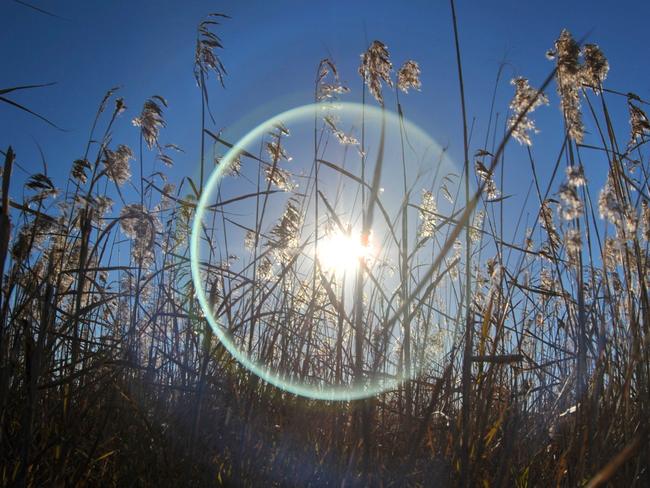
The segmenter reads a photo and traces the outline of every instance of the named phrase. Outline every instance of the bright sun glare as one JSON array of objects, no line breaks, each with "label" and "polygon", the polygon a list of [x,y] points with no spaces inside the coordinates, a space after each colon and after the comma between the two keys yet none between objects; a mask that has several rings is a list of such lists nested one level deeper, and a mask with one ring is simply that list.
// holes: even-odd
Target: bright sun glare
[{"label": "bright sun glare", "polygon": [[318,260],[321,266],[324,270],[331,271],[338,274],[356,270],[361,259],[365,260],[368,264],[376,255],[376,249],[372,241],[372,233],[367,243],[362,242],[361,234],[357,232],[349,234],[340,231],[336,231],[320,240],[318,244]]}]

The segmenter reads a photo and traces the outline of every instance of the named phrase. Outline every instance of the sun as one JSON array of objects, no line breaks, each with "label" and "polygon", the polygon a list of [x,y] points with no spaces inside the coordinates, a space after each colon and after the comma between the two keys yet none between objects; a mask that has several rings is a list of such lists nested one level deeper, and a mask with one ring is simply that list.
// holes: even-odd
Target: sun
[{"label": "sun", "polygon": [[354,232],[348,233],[341,231],[336,231],[319,240],[318,245],[318,261],[323,270],[332,272],[339,274],[355,271],[362,260],[369,264],[376,256],[377,250],[372,241],[372,232],[365,243],[360,232]]}]

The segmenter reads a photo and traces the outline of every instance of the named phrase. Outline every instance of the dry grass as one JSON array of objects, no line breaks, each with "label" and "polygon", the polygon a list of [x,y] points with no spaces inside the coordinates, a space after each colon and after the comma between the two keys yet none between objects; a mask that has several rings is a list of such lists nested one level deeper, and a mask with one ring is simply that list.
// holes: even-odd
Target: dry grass
[{"label": "dry grass", "polygon": [[[454,486],[645,486],[649,485],[650,351],[648,160],[643,151],[650,131],[644,99],[605,88],[608,63],[595,45],[580,46],[564,31],[553,49],[557,67],[537,91],[523,78],[514,79],[515,94],[506,123],[500,127],[494,107],[482,146],[472,142],[464,125],[465,167],[462,175],[410,173],[407,125],[374,141],[364,126],[354,137],[332,119],[315,118],[312,135],[299,143],[313,148],[308,174],[296,175],[289,162],[291,140],[285,127],[278,127],[261,142],[257,153],[242,153],[227,178],[238,179],[236,195],[218,191],[203,223],[202,254],[205,288],[226,333],[249,357],[279,370],[288,379],[318,386],[353,386],[372,378],[404,375],[414,378],[371,398],[350,402],[314,401],[283,392],[251,375],[226,351],[204,319],[190,277],[188,241],[192,219],[211,166],[209,149],[223,154],[232,144],[209,129],[210,76],[222,83],[226,73],[218,55],[222,42],[213,32],[224,16],[213,15],[199,26],[195,74],[202,95],[202,165],[199,183],[185,177],[176,187],[166,180],[159,163],[171,164],[178,147],[163,143],[166,99],[150,97],[134,122],[142,133],[138,152],[111,140],[113,125],[124,123],[125,102],[111,89],[101,103],[82,157],[73,163],[65,189],[57,190],[45,173],[28,178],[23,201],[8,194],[13,165],[20,159],[9,147],[4,153],[0,246],[0,485],[5,486],[149,485],[310,486]],[[420,89],[418,64],[409,59],[394,77],[388,47],[376,40],[362,58],[363,105],[378,103],[404,115],[399,90]],[[364,260],[352,277],[338,278],[313,262],[313,252],[333,229],[345,232],[349,222],[383,245],[382,266]],[[543,93],[555,80],[561,102],[557,121],[565,127],[551,179],[542,181],[534,154],[535,132],[532,110],[549,101]],[[523,209],[514,228],[503,223],[508,191],[503,185],[504,148],[514,137],[530,164],[529,221]],[[384,141],[392,136],[403,150],[397,165],[399,203],[389,207],[380,190],[381,176],[388,171],[383,156]],[[323,104],[346,95],[333,62],[325,59],[317,67],[313,101]],[[583,156],[594,153],[607,162],[607,184],[600,191],[584,181]],[[629,106],[632,138],[618,140],[629,128],[614,128],[609,109]],[[352,208],[342,209],[340,194],[357,195]],[[458,47],[458,71],[462,89],[462,64]],[[232,248],[246,251],[234,259]]]}]

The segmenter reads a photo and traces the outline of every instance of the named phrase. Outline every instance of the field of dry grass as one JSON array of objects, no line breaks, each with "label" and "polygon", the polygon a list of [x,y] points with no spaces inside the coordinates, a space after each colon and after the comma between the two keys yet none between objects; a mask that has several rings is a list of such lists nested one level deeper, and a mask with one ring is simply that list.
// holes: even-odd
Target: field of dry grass
[{"label": "field of dry grass", "polygon": [[[509,107],[493,107],[485,134],[476,134],[466,115],[461,51],[455,15],[456,65],[444,68],[458,76],[464,159],[455,173],[446,163],[446,147],[425,156],[408,121],[408,92],[425,91],[416,60],[392,60],[387,45],[375,40],[361,56],[357,89],[344,86],[332,59],[314,60],[314,107],[302,128],[276,123],[244,149],[215,131],[208,98],[226,78],[219,24],[240,21],[214,13],[198,26],[194,73],[202,103],[201,176],[172,181],[164,174],[183,150],[167,141],[164,97],[152,95],[134,118],[125,116],[126,104],[114,88],[101,100],[81,157],[70,164],[66,186],[58,189],[45,171],[26,178],[22,196],[9,191],[22,155],[3,147],[0,229],[0,486],[650,486],[650,306],[648,261],[650,236],[650,161],[644,151],[650,130],[645,99],[607,88],[608,61],[597,45],[577,42],[567,30],[549,41],[549,76],[534,87],[525,77],[512,80],[513,97]],[[541,178],[536,153],[535,111],[549,104],[552,89],[558,92],[557,122],[565,133],[556,149],[551,178]],[[516,147],[518,168],[530,186],[519,190],[504,188],[505,147]],[[340,102],[357,102],[364,117],[354,132],[335,111]],[[136,149],[112,139],[117,124],[134,125],[141,135]],[[525,191],[526,205],[512,223],[505,218],[512,193]],[[609,111],[629,110],[629,126],[617,128]],[[0,104],[9,105],[13,93],[38,87],[0,89]],[[223,176],[213,185],[209,174],[222,163]],[[270,384],[241,364],[269,373]],[[588,181],[593,177],[607,179],[600,189]],[[595,154],[605,164],[588,167]]]}]

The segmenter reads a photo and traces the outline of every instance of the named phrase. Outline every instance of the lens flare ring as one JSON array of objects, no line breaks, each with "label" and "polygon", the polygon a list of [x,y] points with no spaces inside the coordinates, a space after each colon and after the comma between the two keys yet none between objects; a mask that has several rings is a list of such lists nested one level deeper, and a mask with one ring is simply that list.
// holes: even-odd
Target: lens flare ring
[{"label": "lens flare ring", "polygon": [[[444,155],[442,148],[420,128],[407,120],[388,110],[356,103],[338,102],[334,105],[322,104],[309,104],[291,109],[268,119],[241,138],[226,154],[210,176],[197,205],[190,236],[190,251],[191,273],[197,299],[207,321],[215,335],[228,351],[240,364],[263,380],[287,392],[315,400],[336,401],[351,401],[370,397],[395,388],[407,378],[395,375],[387,379],[370,381],[355,385],[318,387],[300,382],[288,380],[269,367],[250,358],[228,335],[215,316],[202,282],[201,275],[200,245],[201,225],[211,196],[235,159],[247,146],[257,138],[275,127],[280,123],[284,124],[304,118],[313,122],[313,117],[326,107],[338,112],[363,113],[365,117],[386,117],[386,121],[395,124],[400,124],[410,137],[425,141],[432,151]],[[363,259],[369,251],[365,249],[357,249],[358,255],[355,259]],[[334,249],[345,244],[345,242],[337,242],[333,244]]]}]

